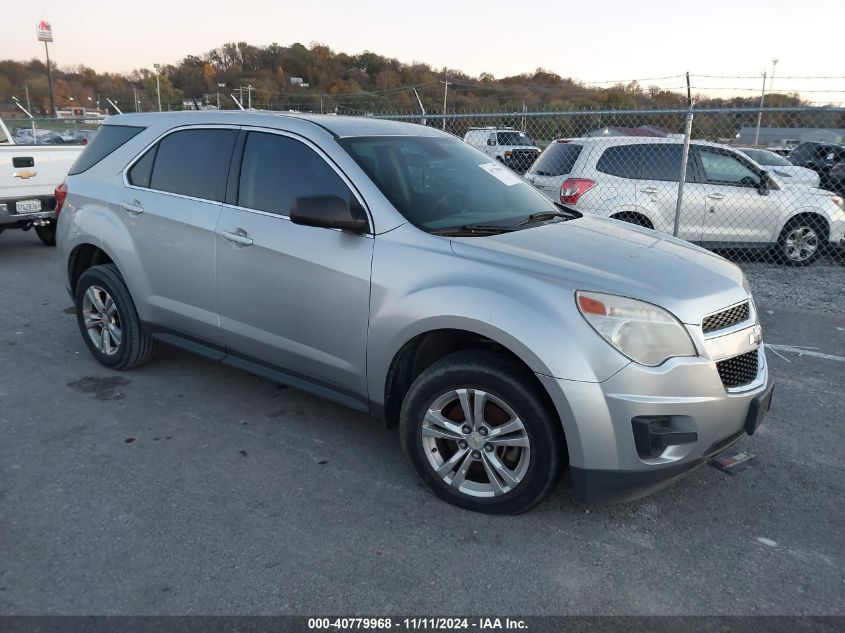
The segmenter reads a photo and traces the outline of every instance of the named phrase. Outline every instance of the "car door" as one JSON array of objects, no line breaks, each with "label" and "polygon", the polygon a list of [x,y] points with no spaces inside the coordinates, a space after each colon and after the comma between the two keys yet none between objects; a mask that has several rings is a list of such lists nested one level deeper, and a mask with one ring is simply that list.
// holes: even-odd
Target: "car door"
[{"label": "car door", "polygon": [[237,181],[237,193],[224,204],[218,224],[217,284],[221,326],[229,354],[258,362],[365,403],[366,399],[366,357],[373,236],[293,224],[288,217],[293,201],[300,196],[337,195],[350,200],[356,195],[349,181],[317,147],[305,140],[281,133],[247,131],[243,145],[242,156],[231,177]]},{"label": "car door", "polygon": [[236,128],[218,126],[181,129],[169,133],[144,152],[127,170],[125,184],[115,205],[115,212],[127,226],[127,234],[131,236],[135,253],[142,266],[142,282],[132,291],[135,299],[143,303],[144,318],[153,326],[182,333],[212,344],[223,344],[218,321],[215,276],[216,226],[225,192],[226,180],[238,132]]},{"label": "car door", "polygon": [[[669,234],[673,234],[682,160],[683,146],[679,143],[645,143],[634,146],[639,150],[638,155],[639,172],[636,187],[636,197],[638,206],[648,209],[648,215],[654,223],[654,228]],[[701,238],[705,194],[702,186],[698,180],[693,161],[688,161],[678,228],[678,238],[698,242]]]},{"label": "car door", "polygon": [[728,149],[701,145],[695,150],[705,182],[706,198],[702,242],[751,243],[773,241],[775,229],[780,217],[780,191],[774,191],[769,195],[761,195],[760,187],[762,175],[751,162]]}]

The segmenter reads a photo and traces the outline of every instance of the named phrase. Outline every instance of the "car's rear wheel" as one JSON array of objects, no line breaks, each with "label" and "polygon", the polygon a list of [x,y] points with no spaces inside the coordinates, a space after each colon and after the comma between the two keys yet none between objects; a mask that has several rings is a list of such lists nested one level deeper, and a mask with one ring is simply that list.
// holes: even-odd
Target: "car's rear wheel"
[{"label": "car's rear wheel", "polygon": [[789,265],[798,266],[804,266],[813,262],[821,253],[824,243],[827,238],[827,232],[823,222],[810,216],[794,218],[788,222],[782,231],[778,241],[776,254],[779,260]]},{"label": "car's rear wheel", "polygon": [[119,370],[134,368],[149,360],[155,350],[156,342],[143,331],[133,302],[126,286],[115,266],[111,263],[87,269],[80,277],[76,287],[75,298],[78,324],[85,342],[94,357],[104,366]]},{"label": "car's rear wheel", "polygon": [[56,246],[56,220],[51,220],[49,224],[41,226],[36,226],[35,229],[37,235],[46,246]]},{"label": "car's rear wheel", "polygon": [[403,450],[417,473],[437,495],[449,502],[468,509],[482,512],[516,514],[530,509],[546,497],[558,481],[565,459],[565,450],[559,420],[533,381],[533,377],[507,360],[488,352],[458,352],[442,359],[425,370],[413,383],[406,396],[400,415],[400,430]]}]

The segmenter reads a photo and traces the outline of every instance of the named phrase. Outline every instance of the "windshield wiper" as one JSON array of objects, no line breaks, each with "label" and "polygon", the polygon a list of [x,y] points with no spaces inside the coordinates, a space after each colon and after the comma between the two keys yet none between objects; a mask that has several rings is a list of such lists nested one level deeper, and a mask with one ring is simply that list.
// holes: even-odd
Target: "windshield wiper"
[{"label": "windshield wiper", "polygon": [[523,220],[517,223],[515,226],[521,226],[535,222],[538,222],[555,218],[563,218],[572,219],[575,217],[572,213],[563,211],[543,211],[541,212],[533,213]]},{"label": "windshield wiper", "polygon": [[519,230],[516,225],[509,226],[503,225],[473,224],[467,224],[462,226],[439,229],[430,231],[431,234],[438,235],[482,234],[489,235]]}]

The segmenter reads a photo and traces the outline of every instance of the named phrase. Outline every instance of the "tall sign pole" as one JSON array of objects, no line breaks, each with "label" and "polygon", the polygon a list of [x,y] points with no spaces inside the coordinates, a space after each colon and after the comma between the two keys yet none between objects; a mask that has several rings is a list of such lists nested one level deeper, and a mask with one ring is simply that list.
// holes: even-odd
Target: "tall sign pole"
[{"label": "tall sign pole", "polygon": [[52,83],[51,68],[49,53],[48,43],[53,41],[51,25],[47,22],[43,20],[37,24],[37,33],[38,41],[43,41],[45,46],[47,69],[48,84],[50,99],[51,113],[53,117],[56,117],[56,109]]}]

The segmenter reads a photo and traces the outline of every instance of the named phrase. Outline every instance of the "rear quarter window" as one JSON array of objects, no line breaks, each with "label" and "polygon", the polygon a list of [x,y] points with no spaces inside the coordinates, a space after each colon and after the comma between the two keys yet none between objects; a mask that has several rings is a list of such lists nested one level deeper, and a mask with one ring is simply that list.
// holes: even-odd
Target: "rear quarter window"
[{"label": "rear quarter window", "polygon": [[583,145],[568,143],[553,143],[538,157],[536,162],[532,167],[531,172],[537,175],[546,176],[558,176],[568,174],[572,171],[573,167],[583,148]]},{"label": "rear quarter window", "polygon": [[145,127],[116,125],[102,125],[69,170],[69,175],[75,175],[83,173],[98,163],[145,129]]},{"label": "rear quarter window", "polygon": [[618,145],[606,149],[597,162],[596,169],[600,172],[625,178],[636,179],[639,177],[639,172],[640,164],[643,158],[643,145]]}]

